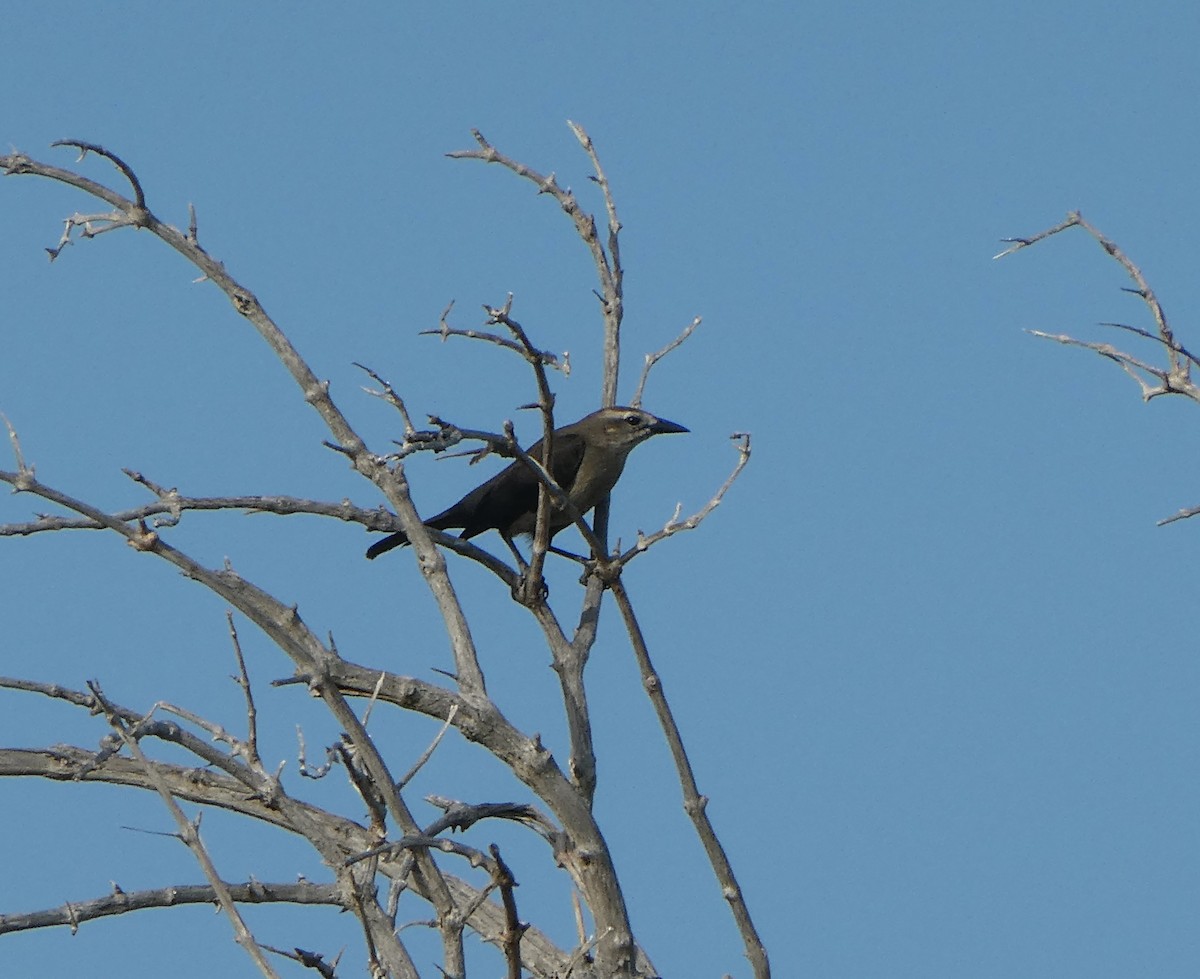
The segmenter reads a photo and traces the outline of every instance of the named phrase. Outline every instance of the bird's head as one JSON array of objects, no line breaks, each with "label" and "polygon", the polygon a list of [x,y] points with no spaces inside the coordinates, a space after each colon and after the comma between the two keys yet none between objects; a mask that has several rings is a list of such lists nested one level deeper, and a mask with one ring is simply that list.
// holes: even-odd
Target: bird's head
[{"label": "bird's head", "polygon": [[681,425],[655,416],[638,408],[618,406],[599,410],[582,421],[599,430],[602,441],[610,447],[627,451],[649,438],[658,434],[687,433],[688,429]]}]

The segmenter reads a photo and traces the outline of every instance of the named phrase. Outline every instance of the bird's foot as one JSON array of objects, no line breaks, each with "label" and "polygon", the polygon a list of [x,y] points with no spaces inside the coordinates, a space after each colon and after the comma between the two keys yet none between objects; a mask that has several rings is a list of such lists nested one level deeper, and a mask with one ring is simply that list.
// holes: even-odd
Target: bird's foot
[{"label": "bird's foot", "polygon": [[512,596],[515,601],[530,608],[543,604],[549,596],[549,588],[544,578],[540,575],[535,579],[528,573],[530,568],[526,567],[512,588]]},{"label": "bird's foot", "polygon": [[583,561],[584,572],[580,579],[580,584],[585,586],[589,578],[596,577],[606,586],[611,584],[620,577],[624,565],[617,557],[600,559],[592,558]]}]

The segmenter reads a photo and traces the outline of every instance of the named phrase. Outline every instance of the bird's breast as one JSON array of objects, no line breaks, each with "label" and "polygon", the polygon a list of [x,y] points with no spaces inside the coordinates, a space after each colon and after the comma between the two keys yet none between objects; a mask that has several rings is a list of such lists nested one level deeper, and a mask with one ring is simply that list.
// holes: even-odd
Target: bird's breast
[{"label": "bird's breast", "polygon": [[586,512],[596,505],[601,499],[613,489],[623,470],[625,456],[597,458],[590,454],[585,459],[568,490],[568,494],[573,504],[582,512]]}]

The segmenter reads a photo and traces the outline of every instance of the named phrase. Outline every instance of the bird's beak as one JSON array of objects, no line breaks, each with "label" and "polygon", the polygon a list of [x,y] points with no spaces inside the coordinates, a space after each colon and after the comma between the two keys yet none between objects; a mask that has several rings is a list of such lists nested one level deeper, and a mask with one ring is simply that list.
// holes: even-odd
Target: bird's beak
[{"label": "bird's beak", "polygon": [[651,434],[663,434],[688,433],[689,429],[676,423],[663,419],[657,419],[649,428]]}]

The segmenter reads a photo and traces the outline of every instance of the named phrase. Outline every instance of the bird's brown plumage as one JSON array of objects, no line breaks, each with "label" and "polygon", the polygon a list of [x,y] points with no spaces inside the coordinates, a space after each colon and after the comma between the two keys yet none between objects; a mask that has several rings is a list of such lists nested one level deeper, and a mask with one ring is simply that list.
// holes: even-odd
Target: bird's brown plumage
[{"label": "bird's brown plumage", "polygon": [[[622,473],[629,451],[653,435],[688,432],[684,427],[636,408],[614,407],[599,410],[574,423],[555,430],[549,472],[581,513],[587,513],[613,488]],[[535,531],[539,479],[528,465],[518,460],[467,494],[458,502],[425,522],[426,526],[439,530],[461,529],[460,538],[467,539],[494,528],[510,541],[514,536]],[[374,543],[366,553],[372,559],[387,551],[410,543],[406,534],[400,531]],[[551,537],[574,521],[565,508],[553,507],[550,514]],[[541,461],[543,443],[540,439],[527,452],[533,459]]]}]

